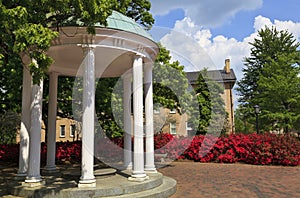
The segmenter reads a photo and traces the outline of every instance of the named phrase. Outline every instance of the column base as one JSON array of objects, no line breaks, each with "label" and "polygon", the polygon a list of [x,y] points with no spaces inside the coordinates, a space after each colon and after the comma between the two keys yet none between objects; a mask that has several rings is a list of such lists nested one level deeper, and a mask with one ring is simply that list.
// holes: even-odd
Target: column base
[{"label": "column base", "polygon": [[22,182],[22,186],[26,187],[30,187],[31,188],[45,185],[45,181],[41,179],[40,180],[36,180],[32,179],[33,180],[27,179],[26,178],[25,182]]},{"label": "column base", "polygon": [[159,172],[155,169],[157,168],[145,168],[145,173],[150,174],[155,174]]},{"label": "column base", "polygon": [[95,188],[96,186],[96,180],[94,179],[90,179],[92,180],[80,180],[78,184],[78,188]]},{"label": "column base", "polygon": [[27,177],[27,173],[17,173],[17,174],[14,178],[15,181],[24,181],[26,178]]},{"label": "column base", "polygon": [[138,182],[142,182],[149,179],[149,175],[148,177],[144,172],[133,172],[133,175],[132,173],[131,177],[128,178],[128,181]]},{"label": "column base", "polygon": [[141,177],[138,177],[132,176],[128,178],[128,181],[137,182],[141,182],[145,181],[149,179],[149,175],[148,177],[145,173],[145,176]]},{"label": "column base", "polygon": [[44,167],[44,171],[48,173],[53,173],[57,172],[57,169],[55,165],[53,166],[48,166],[48,165]]}]

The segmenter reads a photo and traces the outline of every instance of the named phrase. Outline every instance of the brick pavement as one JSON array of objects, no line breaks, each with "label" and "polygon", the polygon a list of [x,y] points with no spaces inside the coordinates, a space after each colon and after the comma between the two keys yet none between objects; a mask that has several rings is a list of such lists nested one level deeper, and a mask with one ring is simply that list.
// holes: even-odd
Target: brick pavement
[{"label": "brick pavement", "polygon": [[237,197],[248,198],[269,198],[300,197],[300,167],[266,166],[258,166],[242,164],[225,164],[207,163],[185,162],[174,162],[169,166],[159,169],[164,175],[169,176],[177,180],[177,193],[170,198],[191,198],[228,197],[233,198]]},{"label": "brick pavement", "polygon": [[[159,169],[160,172],[177,180],[177,193],[170,198],[208,198],[213,197],[248,198],[296,198],[300,197],[300,166],[296,167],[270,166],[258,166],[242,164],[227,164],[205,163],[188,162],[173,162],[168,166]],[[6,180],[9,178],[13,177],[17,170],[17,166],[0,166],[0,198],[4,191],[8,190],[5,184],[12,182],[12,179]]]}]

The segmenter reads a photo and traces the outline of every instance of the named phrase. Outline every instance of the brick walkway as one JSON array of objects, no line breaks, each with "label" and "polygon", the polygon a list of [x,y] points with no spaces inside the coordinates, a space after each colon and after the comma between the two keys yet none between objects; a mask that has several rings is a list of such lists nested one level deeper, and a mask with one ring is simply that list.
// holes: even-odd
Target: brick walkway
[{"label": "brick walkway", "polygon": [[182,162],[174,162],[169,166],[159,169],[164,175],[169,176],[177,180],[177,193],[170,198],[180,198],[184,197],[187,198],[194,197],[192,198],[224,197],[228,197],[232,198],[236,197],[251,198],[269,198],[300,197],[300,167],[265,166],[259,166],[240,164],[220,164],[208,163]]},{"label": "brick walkway", "polygon": [[[234,197],[243,198],[295,198],[300,197],[300,166],[296,167],[268,166],[259,166],[240,164],[224,164],[206,163],[184,162],[174,162],[170,165],[158,170],[165,175],[173,178],[177,180],[177,193],[170,198],[208,198],[213,197],[236,198]],[[17,172],[17,167],[13,166],[0,167],[0,198],[7,189],[7,184],[11,184],[13,175]]]}]

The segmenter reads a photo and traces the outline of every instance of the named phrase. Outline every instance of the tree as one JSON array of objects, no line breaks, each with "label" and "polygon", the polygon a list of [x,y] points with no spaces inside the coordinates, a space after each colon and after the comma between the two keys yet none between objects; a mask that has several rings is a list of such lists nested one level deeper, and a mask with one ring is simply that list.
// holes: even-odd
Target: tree
[{"label": "tree", "polygon": [[170,51],[168,50],[159,43],[159,53],[155,61],[153,72],[153,77],[154,87],[153,85],[154,93],[154,99],[153,97],[154,102],[163,106],[170,109],[175,108],[180,113],[182,113],[181,110],[184,110],[185,103],[188,102],[185,94],[188,87],[188,81],[185,74],[184,70],[184,66],[180,65],[180,61],[171,61]]},{"label": "tree", "polygon": [[[146,28],[144,29],[150,29],[154,22],[154,19],[149,11],[151,6],[150,1],[146,0],[139,1],[135,0],[79,0],[75,1],[71,0],[62,0],[58,1],[48,0],[38,0],[34,1],[28,0],[24,0],[4,1],[0,0],[0,72],[0,91],[1,107],[0,114],[12,110],[19,113],[21,110],[21,95],[23,63],[20,55],[26,54],[38,64],[31,63],[28,68],[32,74],[34,83],[37,84],[42,77],[45,81],[44,86],[44,98],[48,99],[47,94],[47,71],[52,62],[51,58],[47,56],[46,52],[50,46],[51,41],[58,36],[57,30],[62,26],[71,25],[78,20],[82,21],[84,25],[88,27],[88,32],[94,34],[94,23],[100,23],[106,26],[106,18],[115,10],[120,12],[132,18]],[[63,101],[57,105],[61,108],[60,115],[64,117],[70,117],[72,100],[70,99],[74,78],[61,78],[59,88],[65,88],[58,92],[58,101]],[[43,118],[47,121],[47,99],[43,104]]]},{"label": "tree", "polygon": [[[149,29],[154,22],[154,20],[149,12],[151,5],[148,0],[139,1],[133,0],[80,0],[76,1],[68,0],[57,1],[49,0],[38,0],[34,1],[26,0],[19,0],[15,1],[8,1],[0,2],[0,13],[2,21],[1,25],[4,31],[3,31],[1,47],[1,60],[5,54],[5,49],[12,46],[13,52],[18,53],[22,52],[27,54],[32,59],[36,59],[38,67],[33,63],[28,66],[33,76],[34,82],[38,82],[40,78],[44,77],[47,70],[51,63],[51,58],[46,55],[46,51],[50,46],[51,41],[58,35],[55,31],[61,26],[71,24],[78,20],[82,21],[84,26],[88,26],[88,33],[95,33],[94,24],[96,23],[107,24],[106,20],[113,10],[119,11],[132,17],[143,25]],[[8,43],[5,41],[11,41]]]},{"label": "tree", "polygon": [[197,97],[200,113],[198,129],[197,134],[204,134],[208,132],[211,133],[217,133],[221,130],[224,134],[226,131],[226,121],[228,117],[225,110],[224,106],[225,106],[224,102],[221,96],[224,92],[224,90],[222,86],[208,77],[207,68],[201,71],[199,76],[195,85],[195,90]]},{"label": "tree", "polygon": [[237,83],[239,87],[237,89],[241,97],[238,102],[241,102],[241,108],[247,109],[248,116],[253,116],[253,105],[258,104],[262,110],[260,117],[261,122],[265,130],[284,129],[285,132],[289,131],[294,125],[295,121],[299,120],[299,91],[299,68],[300,58],[297,49],[299,45],[292,34],[287,31],[279,31],[274,27],[271,28],[265,27],[258,32],[258,36],[251,45],[251,56],[246,58],[245,59],[244,77]]},{"label": "tree", "polygon": [[300,118],[300,79],[298,75],[300,70],[299,65],[299,58],[295,52],[281,52],[276,54],[276,58],[264,65],[262,72],[259,79],[258,84],[261,90],[261,94],[258,96],[260,101],[260,105],[263,113],[261,117],[266,121],[269,125],[268,129],[273,130],[279,130],[283,129],[287,134],[293,127],[295,130],[296,124]]},{"label": "tree", "polygon": [[0,114],[0,144],[12,144],[16,143],[16,137],[17,133],[15,132],[19,129],[20,119],[20,115],[12,111],[7,111],[7,112]]},{"label": "tree", "polygon": [[248,134],[254,131],[255,125],[252,124],[248,121],[252,118],[249,118],[246,116],[244,110],[246,109],[242,109],[238,107],[235,111],[234,115],[235,127],[235,132],[238,133]]}]

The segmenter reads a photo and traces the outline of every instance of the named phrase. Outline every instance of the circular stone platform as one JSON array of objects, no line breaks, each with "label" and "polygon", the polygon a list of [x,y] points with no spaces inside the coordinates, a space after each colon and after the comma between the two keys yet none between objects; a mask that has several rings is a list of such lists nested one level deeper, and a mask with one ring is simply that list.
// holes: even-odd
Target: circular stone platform
[{"label": "circular stone platform", "polygon": [[46,176],[44,177],[45,185],[37,187],[32,187],[16,186],[11,189],[11,194],[16,196],[29,197],[41,197],[45,198],[49,197],[68,197],[72,198],[91,197],[149,197],[159,197],[161,198],[170,196],[176,192],[176,180],[164,176],[160,173],[148,174],[150,179],[143,182],[131,182],[127,180],[131,173],[132,172],[128,171],[117,171],[115,174],[108,177],[96,177],[96,188],[77,188],[77,181],[73,180],[68,180],[64,178],[60,177]]}]

